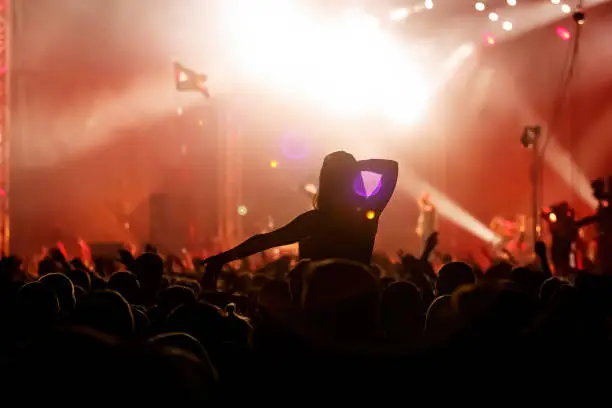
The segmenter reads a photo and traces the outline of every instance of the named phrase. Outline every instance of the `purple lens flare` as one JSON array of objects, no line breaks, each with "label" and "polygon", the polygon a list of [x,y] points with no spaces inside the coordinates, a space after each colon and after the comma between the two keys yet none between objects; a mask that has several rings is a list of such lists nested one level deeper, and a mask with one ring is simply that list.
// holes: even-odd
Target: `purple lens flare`
[{"label": "purple lens flare", "polygon": [[382,187],[382,175],[374,172],[366,171],[361,171],[356,178],[354,182],[353,187],[355,193],[364,198],[369,198],[374,196],[379,193]]}]

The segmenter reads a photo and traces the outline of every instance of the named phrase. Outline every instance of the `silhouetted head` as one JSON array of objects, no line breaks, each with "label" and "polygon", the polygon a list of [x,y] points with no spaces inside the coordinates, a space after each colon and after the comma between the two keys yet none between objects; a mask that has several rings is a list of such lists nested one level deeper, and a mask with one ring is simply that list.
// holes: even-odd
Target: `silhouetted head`
[{"label": "silhouetted head", "polygon": [[438,273],[438,278],[436,285],[437,295],[439,296],[452,294],[455,290],[464,285],[475,284],[475,276],[471,267],[465,263],[461,262],[452,262],[443,266]]},{"label": "silhouetted head", "polygon": [[134,319],[135,329],[137,333],[143,333],[150,328],[150,321],[148,316],[145,311],[136,306],[131,305],[131,308]]},{"label": "silhouetted head", "polygon": [[113,290],[119,293],[131,304],[137,304],[140,300],[140,284],[136,275],[126,271],[115,272],[109,279],[108,284],[108,289]]},{"label": "silhouetted head", "polygon": [[369,341],[379,334],[379,295],[380,284],[378,279],[364,266],[358,263],[344,260],[329,260],[312,264],[312,268],[305,276],[301,303],[304,322],[312,339],[316,341],[329,342],[345,342],[356,345]]},{"label": "silhouetted head", "polygon": [[167,315],[176,308],[182,305],[187,305],[191,306],[197,302],[196,296],[192,289],[182,286],[175,285],[164,289],[158,294],[158,306],[165,315]]},{"label": "silhouetted head", "polygon": [[563,279],[556,277],[551,277],[544,281],[540,287],[539,292],[539,297],[541,301],[545,304],[549,304],[556,292],[563,286],[568,284],[569,282]]},{"label": "silhouetted head", "polygon": [[503,261],[501,262],[497,262],[488,268],[484,274],[486,279],[491,280],[510,280],[512,276],[512,271],[513,267],[510,263]]},{"label": "silhouetted head", "polygon": [[409,339],[417,340],[423,330],[424,318],[422,300],[420,292],[414,284],[407,282],[397,282],[391,284],[383,291],[381,301],[380,311],[381,321],[387,336],[390,340]]},{"label": "silhouetted head", "polygon": [[206,349],[212,351],[222,343],[228,340],[226,336],[226,320],[220,308],[209,303],[203,302],[199,302],[193,305],[182,305],[172,311],[168,317],[167,326],[169,330],[188,333],[197,339],[204,345]]},{"label": "silhouetted head", "polygon": [[110,290],[96,291],[89,294],[77,308],[74,315],[74,324],[87,326],[106,333],[112,334],[125,335],[133,333],[135,329],[134,319],[131,308],[127,301],[118,293]]},{"label": "silhouetted head", "polygon": [[539,291],[542,284],[544,280],[544,276],[541,274],[535,273],[527,267],[516,267],[511,272],[511,280],[515,285],[515,287],[524,292],[527,293],[536,298],[539,296]]},{"label": "silhouetted head", "polygon": [[381,306],[381,315],[383,319],[396,317],[403,319],[421,319],[423,308],[421,294],[415,285],[409,282],[396,282],[389,285],[382,293]]},{"label": "silhouetted head", "polygon": [[437,298],[432,302],[427,311],[425,325],[425,335],[429,342],[436,344],[445,343],[459,330],[460,326],[458,316],[452,304],[452,296],[448,295],[444,295]]},{"label": "silhouetted head", "polygon": [[71,259],[69,263],[73,268],[78,269],[87,270],[88,268],[85,264],[80,258],[76,257],[72,259]]},{"label": "silhouetted head", "polygon": [[319,186],[317,194],[315,198],[315,207],[320,210],[327,212],[341,211],[351,204],[351,198],[353,195],[353,186],[355,178],[357,174],[357,160],[350,154],[342,151],[338,151],[330,154],[325,157],[320,173],[319,180]]},{"label": "silhouetted head", "polygon": [[56,261],[49,257],[44,257],[38,264],[38,275],[41,277],[47,274],[61,272],[62,268]]},{"label": "silhouetted head", "polygon": [[91,289],[91,277],[89,273],[86,269],[82,269],[76,268],[78,269],[71,269],[65,272],[65,274],[72,282],[74,286],[79,286],[88,293]]},{"label": "silhouetted head", "polygon": [[63,315],[68,315],[74,310],[75,304],[75,296],[73,284],[69,278],[63,274],[57,273],[52,273],[44,276],[39,279],[40,282],[50,287],[55,293],[59,302],[61,311]]},{"label": "silhouetted head", "polygon": [[154,336],[147,342],[151,345],[162,348],[168,347],[180,349],[191,353],[202,362],[212,366],[207,351],[196,338],[186,333],[176,332],[171,333],[165,333]]},{"label": "silhouetted head", "polygon": [[464,286],[453,294],[452,299],[454,309],[458,312],[462,322],[466,327],[477,328],[476,332],[480,334],[493,334],[518,335],[522,329],[526,327],[536,315],[538,302],[534,298],[523,292],[505,288],[501,285],[487,284],[469,285]]},{"label": "silhouetted head", "polygon": [[261,310],[266,312],[268,316],[282,319],[291,308],[292,301],[289,284],[283,281],[274,280],[267,283],[258,294],[257,303],[260,309]]},{"label": "silhouetted head", "polygon": [[1,280],[0,283],[5,285],[16,281],[22,271],[23,261],[16,256],[8,256],[0,260],[0,266],[1,270],[0,277]]},{"label": "silhouetted head", "polygon": [[33,282],[25,285],[18,292],[16,308],[17,308],[18,324],[23,327],[29,329],[47,329],[53,326],[59,316],[60,309],[60,305],[54,290],[49,286],[39,282]]},{"label": "silhouetted head", "polygon": [[152,305],[155,301],[155,297],[160,288],[161,288],[164,269],[164,264],[162,258],[155,253],[147,252],[137,258],[134,263],[134,272],[138,278],[141,286],[141,290],[144,297],[144,302]]},{"label": "silhouetted head", "polygon": [[[210,359],[206,350],[200,342],[194,337],[185,333],[164,333],[156,336],[150,339],[148,343],[155,349],[159,350],[168,357],[175,360],[179,357],[181,372],[186,377],[183,381],[187,380],[189,384],[193,384],[198,391],[208,393],[212,391],[217,383],[219,378],[218,372]],[[195,360],[193,365],[194,371],[189,371],[189,365],[184,364],[189,360]]]}]

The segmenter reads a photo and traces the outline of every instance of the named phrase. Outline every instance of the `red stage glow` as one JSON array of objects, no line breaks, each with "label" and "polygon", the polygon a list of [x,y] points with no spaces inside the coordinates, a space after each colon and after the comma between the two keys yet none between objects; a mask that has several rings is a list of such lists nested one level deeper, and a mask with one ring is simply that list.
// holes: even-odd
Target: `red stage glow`
[{"label": "red stage glow", "polygon": [[556,28],[556,34],[563,40],[567,40],[571,39],[571,34],[567,28],[560,26]]}]

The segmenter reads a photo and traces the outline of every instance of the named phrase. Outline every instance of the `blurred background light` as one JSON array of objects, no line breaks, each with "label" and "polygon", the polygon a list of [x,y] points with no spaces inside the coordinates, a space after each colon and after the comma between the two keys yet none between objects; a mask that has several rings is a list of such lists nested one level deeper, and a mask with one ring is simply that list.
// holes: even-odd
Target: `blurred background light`
[{"label": "blurred background light", "polygon": [[237,211],[240,216],[244,216],[247,215],[248,211],[247,207],[243,205],[242,205],[238,207]]},{"label": "blurred background light", "polygon": [[409,12],[408,8],[400,8],[393,10],[390,14],[390,19],[394,21],[399,21],[403,20],[407,18],[409,14]]},{"label": "blurred background light", "polygon": [[556,28],[556,34],[563,40],[567,40],[571,39],[571,34],[568,29],[562,26],[560,26]]}]

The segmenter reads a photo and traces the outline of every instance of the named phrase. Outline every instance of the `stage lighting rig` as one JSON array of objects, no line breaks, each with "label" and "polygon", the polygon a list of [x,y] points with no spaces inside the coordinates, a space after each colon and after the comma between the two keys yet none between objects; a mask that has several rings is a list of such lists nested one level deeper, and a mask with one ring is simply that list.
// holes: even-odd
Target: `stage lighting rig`
[{"label": "stage lighting rig", "polygon": [[572,19],[579,25],[583,25],[585,22],[586,17],[585,16],[584,10],[580,8],[576,8],[572,15]]},{"label": "stage lighting rig", "polygon": [[528,126],[524,127],[520,140],[521,144],[526,148],[531,148],[535,146],[541,136],[541,126],[537,125],[532,126]]}]

